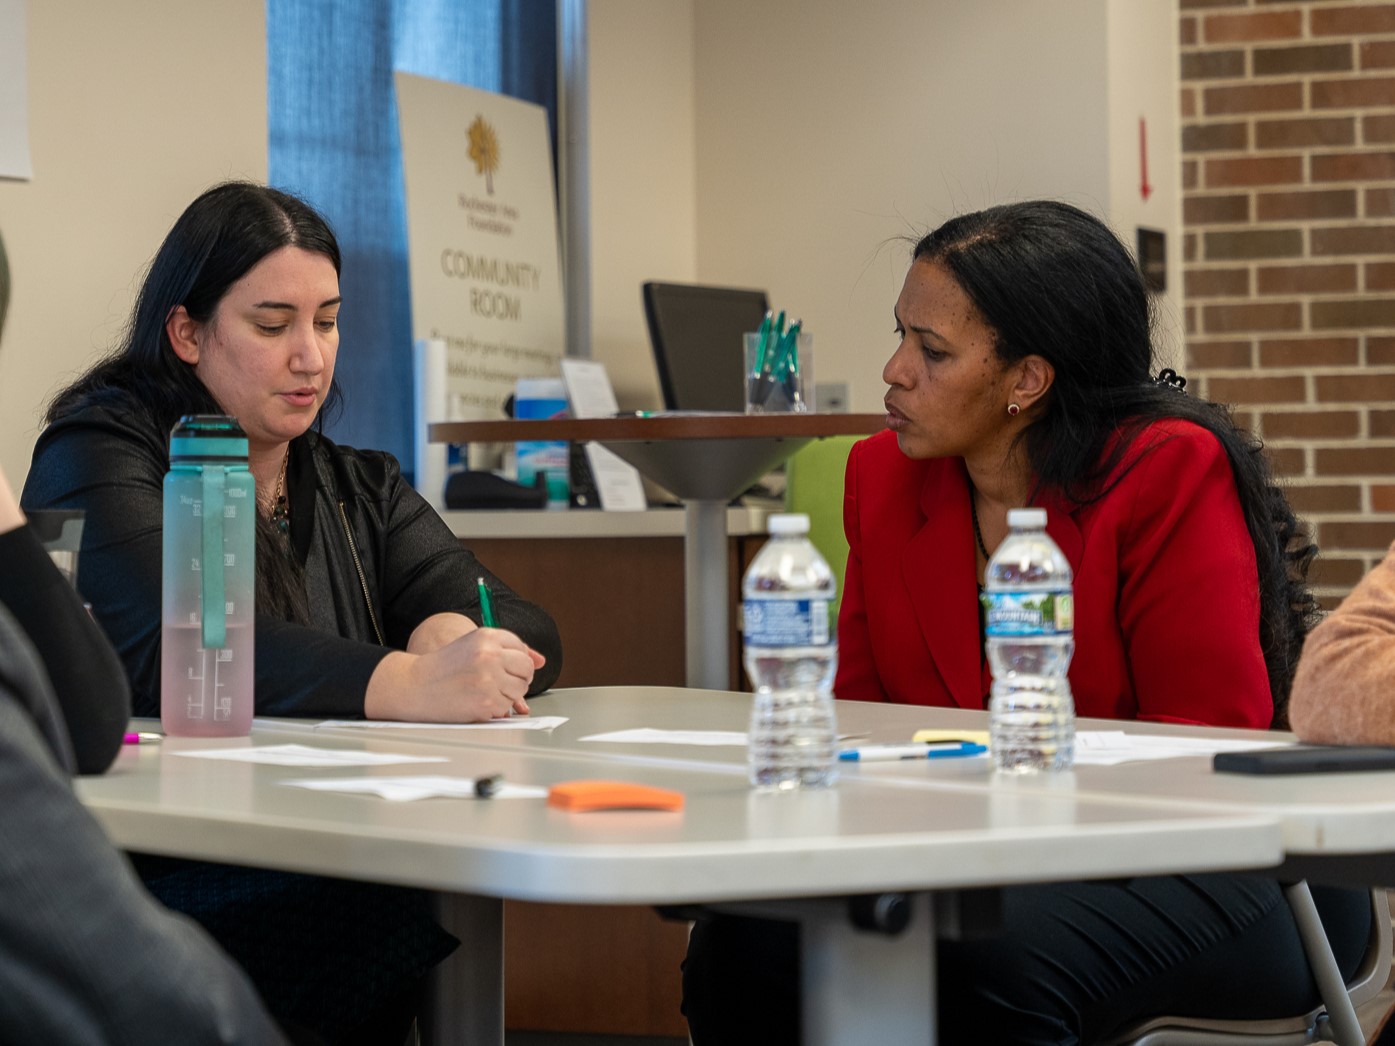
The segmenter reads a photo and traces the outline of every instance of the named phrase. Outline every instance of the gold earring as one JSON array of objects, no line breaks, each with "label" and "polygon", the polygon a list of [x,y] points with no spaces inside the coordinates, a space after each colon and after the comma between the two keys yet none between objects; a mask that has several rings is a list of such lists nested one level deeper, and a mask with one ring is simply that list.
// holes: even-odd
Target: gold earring
[{"label": "gold earring", "polygon": [[1010,402],[1007,407],[1007,414],[1010,416],[1016,416],[1020,411],[1020,406],[1015,402]]}]

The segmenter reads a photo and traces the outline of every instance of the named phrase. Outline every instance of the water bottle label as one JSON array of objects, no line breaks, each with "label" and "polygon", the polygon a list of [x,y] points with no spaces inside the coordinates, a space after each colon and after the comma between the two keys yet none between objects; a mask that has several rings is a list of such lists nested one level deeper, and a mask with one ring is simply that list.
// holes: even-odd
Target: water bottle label
[{"label": "water bottle label", "polygon": [[824,646],[832,641],[830,622],[831,599],[766,599],[743,601],[744,641],[747,646],[768,647],[807,646]]},{"label": "water bottle label", "polygon": [[1073,597],[1070,591],[1017,593],[1009,592],[986,592],[980,597],[984,613],[985,633],[986,637],[1062,635],[1073,632]]}]

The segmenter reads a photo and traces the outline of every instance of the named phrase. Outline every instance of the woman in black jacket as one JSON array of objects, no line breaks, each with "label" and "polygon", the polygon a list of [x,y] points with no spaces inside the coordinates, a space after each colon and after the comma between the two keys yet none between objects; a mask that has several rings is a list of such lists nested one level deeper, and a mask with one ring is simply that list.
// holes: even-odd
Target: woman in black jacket
[{"label": "woman in black jacket", "polygon": [[[26,507],[83,508],[85,512],[83,591],[128,666],[136,715],[159,714],[162,480],[168,466],[168,432],[182,414],[233,413],[247,433],[259,504],[255,706],[258,715],[347,716],[408,720],[471,721],[527,710],[525,697],[551,686],[561,668],[560,640],[551,618],[486,571],[406,482],[391,455],[337,446],[317,431],[324,408],[334,409],[340,253],[325,219],[300,199],[251,183],[225,183],[204,193],[180,216],[150,266],[125,337],[117,349],[54,399],[22,497]],[[481,629],[476,580],[482,575],[494,590],[497,629]]]},{"label": "woman in black jacket", "polygon": [[[136,715],[159,714],[162,485],[171,427],[186,413],[232,413],[246,433],[258,500],[255,707],[258,714],[473,722],[527,710],[526,697],[549,687],[561,668],[560,640],[552,619],[483,568],[403,478],[391,455],[337,446],[318,430],[323,411],[338,399],[333,374],[338,338],[340,249],[326,221],[302,200],[262,185],[232,181],[207,190],[180,215],[149,267],[124,339],[112,353],[54,398],[22,496],[25,507],[84,508],[83,591],[125,662]],[[453,946],[416,892],[280,873],[146,858],[136,862],[148,886],[163,902],[198,919],[244,965],[278,1019],[336,1042],[387,1041],[413,1010],[419,981]],[[492,586],[496,628],[482,628],[477,583],[481,576]]]}]

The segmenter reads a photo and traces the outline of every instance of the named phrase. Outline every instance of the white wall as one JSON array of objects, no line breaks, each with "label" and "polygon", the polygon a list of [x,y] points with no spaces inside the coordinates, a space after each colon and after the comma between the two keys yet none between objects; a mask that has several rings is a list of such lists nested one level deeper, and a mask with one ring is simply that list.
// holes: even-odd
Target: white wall
[{"label": "white wall", "polygon": [[[1138,226],[1165,230],[1167,237],[1167,293],[1157,297],[1157,341],[1163,362],[1178,369],[1182,358],[1184,332],[1180,311],[1182,268],[1180,164],[1179,61],[1176,42],[1179,22],[1177,0],[1108,0],[1108,69],[1110,221],[1133,249]],[[1142,191],[1139,119],[1146,120],[1147,169],[1151,192],[1145,200]]]},{"label": "white wall", "polygon": [[695,182],[693,0],[591,0],[589,7],[589,54],[592,332],[592,357],[605,362],[622,409],[639,409],[657,406],[661,399],[643,313],[640,285],[649,279],[691,283],[696,277],[697,216]]},{"label": "white wall", "polygon": [[0,181],[0,221],[14,281],[10,314],[0,348],[0,464],[16,484],[26,473],[42,407],[53,392],[108,348],[128,316],[139,275],[179,212],[203,188],[226,177],[267,178],[265,27],[263,0],[194,0],[173,6],[166,0],[32,0],[28,5],[28,70],[33,181]]},{"label": "white wall", "polygon": [[[646,278],[764,286],[776,304],[800,314],[814,335],[818,377],[850,382],[854,410],[879,409],[881,364],[892,349],[890,313],[906,267],[907,245],[901,241],[962,210],[1034,195],[1059,196],[1113,217],[1123,229],[1139,222],[1169,229],[1171,253],[1180,250],[1176,142],[1175,0],[1080,0],[1068,5],[1025,0],[870,0],[855,7],[838,0],[590,0],[592,343],[628,409],[660,402],[638,288]],[[29,78],[35,179],[0,183],[0,221],[17,283],[0,359],[0,463],[17,483],[26,471],[41,406],[58,386],[107,348],[127,316],[139,274],[178,212],[200,189],[224,177],[266,178],[265,26],[263,0],[190,0],[175,18],[163,0],[34,0],[29,5]],[[1153,196],[1141,218],[1125,208],[1140,105],[1148,105]]]},{"label": "white wall", "polygon": [[[593,356],[606,362],[618,388],[651,407],[659,401],[638,297],[638,282],[658,276],[768,289],[773,304],[802,317],[813,336],[817,380],[849,382],[853,410],[880,410],[882,364],[893,348],[891,311],[907,266],[908,242],[952,214],[1010,200],[1044,196],[1066,199],[1111,220],[1130,245],[1137,222],[1169,230],[1169,248],[1180,247],[1177,195],[1175,0],[1077,0],[1069,5],[1027,0],[874,0],[853,6],[842,0],[591,0],[592,114],[608,122],[605,136],[592,134],[593,227],[625,231],[595,249]],[[1137,172],[1137,108],[1147,102],[1155,193],[1143,215],[1135,214],[1118,177],[1130,156]],[[678,93],[687,61],[692,61],[692,125],[681,107],[656,108],[652,99]],[[685,277],[681,217],[694,192],[695,265]],[[692,134],[693,183],[676,164],[685,132]],[[692,59],[682,53],[685,26],[692,25]],[[608,265],[626,278],[610,280]]]}]

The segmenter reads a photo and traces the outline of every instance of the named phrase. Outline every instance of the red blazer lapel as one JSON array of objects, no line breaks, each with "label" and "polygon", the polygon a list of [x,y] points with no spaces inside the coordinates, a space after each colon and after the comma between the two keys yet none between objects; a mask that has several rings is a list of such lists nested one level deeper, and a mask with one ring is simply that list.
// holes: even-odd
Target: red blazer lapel
[{"label": "red blazer lapel", "polygon": [[984,691],[977,597],[976,561],[966,475],[962,462],[955,460],[953,468],[931,470],[921,490],[921,506],[926,522],[904,548],[901,573],[924,641],[956,705],[981,710]]},{"label": "red blazer lapel", "polygon": [[1078,506],[1054,493],[1041,493],[1037,499],[1038,504],[1047,510],[1047,530],[1049,535],[1062,551],[1071,565],[1073,572],[1078,572],[1081,565],[1083,550],[1083,537],[1074,513]]}]

